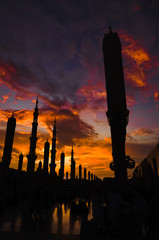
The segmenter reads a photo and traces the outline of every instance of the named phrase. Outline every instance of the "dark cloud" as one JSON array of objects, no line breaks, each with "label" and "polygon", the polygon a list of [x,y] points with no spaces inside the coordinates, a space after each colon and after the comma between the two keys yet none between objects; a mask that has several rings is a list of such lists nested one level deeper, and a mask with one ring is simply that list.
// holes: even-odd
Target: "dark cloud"
[{"label": "dark cloud", "polygon": [[[12,66],[16,71],[15,75],[11,72],[10,79],[4,79],[4,85],[8,82],[9,86],[16,91],[17,98],[23,98],[30,97],[38,93],[41,96],[63,105],[64,103],[68,102],[74,105],[78,105],[76,94],[79,88],[83,86],[87,80],[91,78],[93,82],[104,81],[104,75],[102,49],[102,39],[107,26],[112,23],[114,30],[127,32],[132,35],[153,52],[156,54],[152,49],[154,46],[150,40],[150,31],[156,40],[157,33],[152,25],[157,24],[158,18],[156,8],[157,0],[153,4],[147,1],[144,5],[142,1],[123,1],[120,4],[117,0],[112,2],[103,0],[98,2],[94,0],[90,1],[34,1],[19,0],[15,1],[6,0],[1,6],[1,13],[0,20],[1,34],[0,45],[1,51],[0,56],[1,64],[6,63]],[[149,41],[145,44],[145,39],[149,39]],[[149,31],[144,30],[149,26]],[[143,34],[147,37],[143,39]],[[129,91],[132,88],[128,86]]]}]

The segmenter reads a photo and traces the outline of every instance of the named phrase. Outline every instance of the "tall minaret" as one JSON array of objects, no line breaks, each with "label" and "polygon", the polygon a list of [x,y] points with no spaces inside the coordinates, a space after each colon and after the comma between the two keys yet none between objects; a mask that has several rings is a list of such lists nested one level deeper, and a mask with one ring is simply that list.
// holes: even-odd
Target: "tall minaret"
[{"label": "tall minaret", "polygon": [[83,166],[79,165],[79,178],[81,181],[82,177],[82,167]]},{"label": "tall minaret", "polygon": [[5,141],[4,150],[2,160],[2,164],[3,168],[8,169],[11,161],[12,148],[13,144],[15,130],[16,124],[16,120],[14,116],[14,112],[12,115],[13,116],[9,118],[7,123],[7,127]]},{"label": "tall minaret", "polygon": [[74,157],[73,146],[72,144],[71,158],[71,180],[75,180],[75,162]]},{"label": "tall minaret", "polygon": [[22,171],[23,159],[23,155],[22,152],[19,156],[18,170],[18,171]]},{"label": "tall minaret", "polygon": [[86,168],[84,168],[84,180],[86,180]]},{"label": "tall minaret", "polygon": [[88,179],[90,182],[90,171],[88,171]]},{"label": "tall minaret", "polygon": [[48,169],[49,155],[50,143],[48,142],[48,138],[46,143],[45,141],[44,150],[44,157],[43,168],[43,172],[46,174],[48,174]]},{"label": "tall minaret", "polygon": [[50,170],[50,174],[55,175],[56,175],[55,169],[56,167],[55,161],[56,157],[56,151],[57,153],[56,146],[56,118],[54,121],[53,134],[52,143],[51,158]]},{"label": "tall minaret", "polygon": [[64,167],[65,159],[65,155],[62,151],[61,155],[61,159],[59,172],[59,176],[62,181],[64,177]]},{"label": "tall minaret", "polygon": [[106,113],[111,130],[112,147],[113,163],[110,164],[111,169],[115,171],[115,177],[118,181],[123,183],[127,181],[127,164],[125,158],[125,148],[126,128],[128,121],[129,112],[127,109],[125,88],[122,57],[121,48],[121,43],[119,37],[117,33],[112,31],[110,26],[109,32],[105,34],[103,41],[103,53],[104,57],[105,75],[106,84],[107,98],[108,111]]},{"label": "tall minaret", "polygon": [[38,114],[39,116],[38,109],[38,97],[37,97],[35,110],[34,111],[33,116],[32,131],[30,139],[30,150],[28,155],[27,156],[28,159],[27,172],[33,173],[35,168],[35,160],[37,159],[37,155],[35,154],[37,138],[37,134],[38,118]]}]

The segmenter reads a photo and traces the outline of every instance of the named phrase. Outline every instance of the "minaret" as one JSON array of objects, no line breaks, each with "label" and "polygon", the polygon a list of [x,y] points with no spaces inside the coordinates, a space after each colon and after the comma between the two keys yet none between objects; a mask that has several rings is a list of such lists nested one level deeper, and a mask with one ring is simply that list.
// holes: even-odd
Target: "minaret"
[{"label": "minaret", "polygon": [[13,116],[8,119],[6,132],[5,141],[4,150],[2,160],[2,167],[6,169],[8,169],[11,161],[12,148],[13,144],[15,130],[16,124],[16,120],[14,116],[14,112],[12,115]]},{"label": "minaret", "polygon": [[82,167],[83,166],[79,165],[79,178],[81,181],[82,177]]},{"label": "minaret", "polygon": [[28,155],[27,156],[28,159],[27,172],[33,173],[35,168],[35,160],[37,159],[37,155],[35,154],[37,138],[37,134],[38,118],[38,114],[39,116],[38,109],[38,97],[37,97],[35,110],[34,111],[33,116],[32,131],[30,139],[30,150]]},{"label": "minaret", "polygon": [[49,157],[50,143],[48,142],[48,138],[46,143],[45,141],[44,150],[44,157],[43,170],[44,174],[48,174],[48,167]]},{"label": "minaret", "polygon": [[90,182],[90,171],[88,171],[88,179]]},{"label": "minaret", "polygon": [[64,175],[64,165],[65,159],[65,155],[62,151],[61,155],[61,159],[60,166],[59,175],[60,179],[62,179],[63,181]]},{"label": "minaret", "polygon": [[42,173],[42,162],[40,160],[37,170],[38,173]]},{"label": "minaret", "polygon": [[106,113],[111,130],[112,147],[113,163],[110,164],[111,169],[115,171],[115,177],[118,181],[123,183],[127,181],[127,165],[125,159],[125,148],[126,128],[128,121],[129,112],[127,109],[125,91],[123,68],[121,49],[121,45],[119,37],[117,33],[113,33],[111,27],[109,29],[109,33],[105,34],[103,41],[103,53],[104,57],[105,75],[106,84],[107,98],[108,111]]},{"label": "minaret", "polygon": [[54,121],[53,133],[52,144],[51,157],[50,172],[51,175],[56,175],[55,169],[56,167],[55,161],[56,157],[56,151],[57,153],[56,148],[56,118]]},{"label": "minaret", "polygon": [[75,180],[75,164],[74,155],[73,157],[74,153],[73,151],[73,147],[72,145],[71,158],[71,180]]},{"label": "minaret", "polygon": [[86,180],[86,168],[84,168],[84,180]]},{"label": "minaret", "polygon": [[93,181],[93,174],[91,172],[91,181]]},{"label": "minaret", "polygon": [[18,170],[18,171],[22,171],[23,157],[23,155],[22,152],[19,156]]}]

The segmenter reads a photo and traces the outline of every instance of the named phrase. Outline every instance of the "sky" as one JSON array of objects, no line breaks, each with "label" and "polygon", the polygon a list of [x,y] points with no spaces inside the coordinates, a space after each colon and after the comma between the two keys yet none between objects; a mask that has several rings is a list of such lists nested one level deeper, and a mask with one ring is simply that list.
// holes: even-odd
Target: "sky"
[{"label": "sky", "polygon": [[[113,32],[117,32],[121,41],[127,104],[128,109],[130,110],[126,141],[126,154],[136,161],[136,166],[145,158],[150,151],[159,141],[159,50],[158,46],[159,38],[159,19],[158,15],[159,9],[158,0],[138,0],[114,1],[102,0],[25,0],[1,0],[0,27],[0,158],[2,158],[7,121],[14,111],[16,119],[16,126],[11,163],[10,167],[17,169],[19,156],[22,151],[24,155],[23,170],[26,170],[27,162],[26,156],[29,152],[30,137],[36,98],[37,94],[39,98],[38,138],[36,151],[37,155],[36,168],[39,161],[43,161],[44,142],[48,139],[51,145],[53,122],[56,116],[57,126],[57,140],[56,171],[58,172],[61,152],[65,152],[65,171],[70,171],[71,151],[72,143],[74,147],[74,155],[76,163],[76,174],[80,164],[92,173],[101,178],[114,176],[114,172],[110,170],[109,165],[112,160],[112,154],[110,130],[106,116],[107,105],[102,44],[104,34],[108,32],[109,24]],[[132,171],[127,173],[131,177]]]}]

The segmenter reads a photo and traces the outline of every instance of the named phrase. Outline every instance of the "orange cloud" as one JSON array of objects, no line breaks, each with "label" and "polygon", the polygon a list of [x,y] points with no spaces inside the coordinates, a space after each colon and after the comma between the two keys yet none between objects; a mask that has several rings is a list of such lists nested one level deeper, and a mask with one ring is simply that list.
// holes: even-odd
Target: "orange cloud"
[{"label": "orange cloud", "polygon": [[134,136],[140,136],[153,134],[155,132],[153,130],[142,128],[140,128],[135,130],[129,135]]},{"label": "orange cloud", "polygon": [[78,89],[77,93],[77,97],[79,105],[79,109],[90,108],[88,109],[93,109],[94,111],[101,110],[105,110],[106,102],[106,91],[104,83],[104,82],[105,81],[96,83],[97,84],[92,83],[92,81],[88,80],[86,85],[85,85]]},{"label": "orange cloud", "polygon": [[0,102],[4,104],[9,98],[9,96],[8,95],[4,95],[3,98],[3,100],[0,100]]},{"label": "orange cloud", "polygon": [[154,96],[154,100],[155,102],[159,102],[159,91],[155,91]]},{"label": "orange cloud", "polygon": [[125,76],[127,80],[131,81],[134,85],[135,86],[141,88],[139,87],[144,87],[147,85],[145,72],[151,68],[151,62],[152,60],[148,52],[136,41],[132,37],[125,34],[120,34],[120,36],[123,41],[123,48],[122,50],[123,56],[128,60],[126,61],[130,63],[130,66],[125,68]]},{"label": "orange cloud", "polygon": [[136,102],[135,101],[135,97],[134,96],[126,95],[127,104],[129,107],[133,106]]}]

